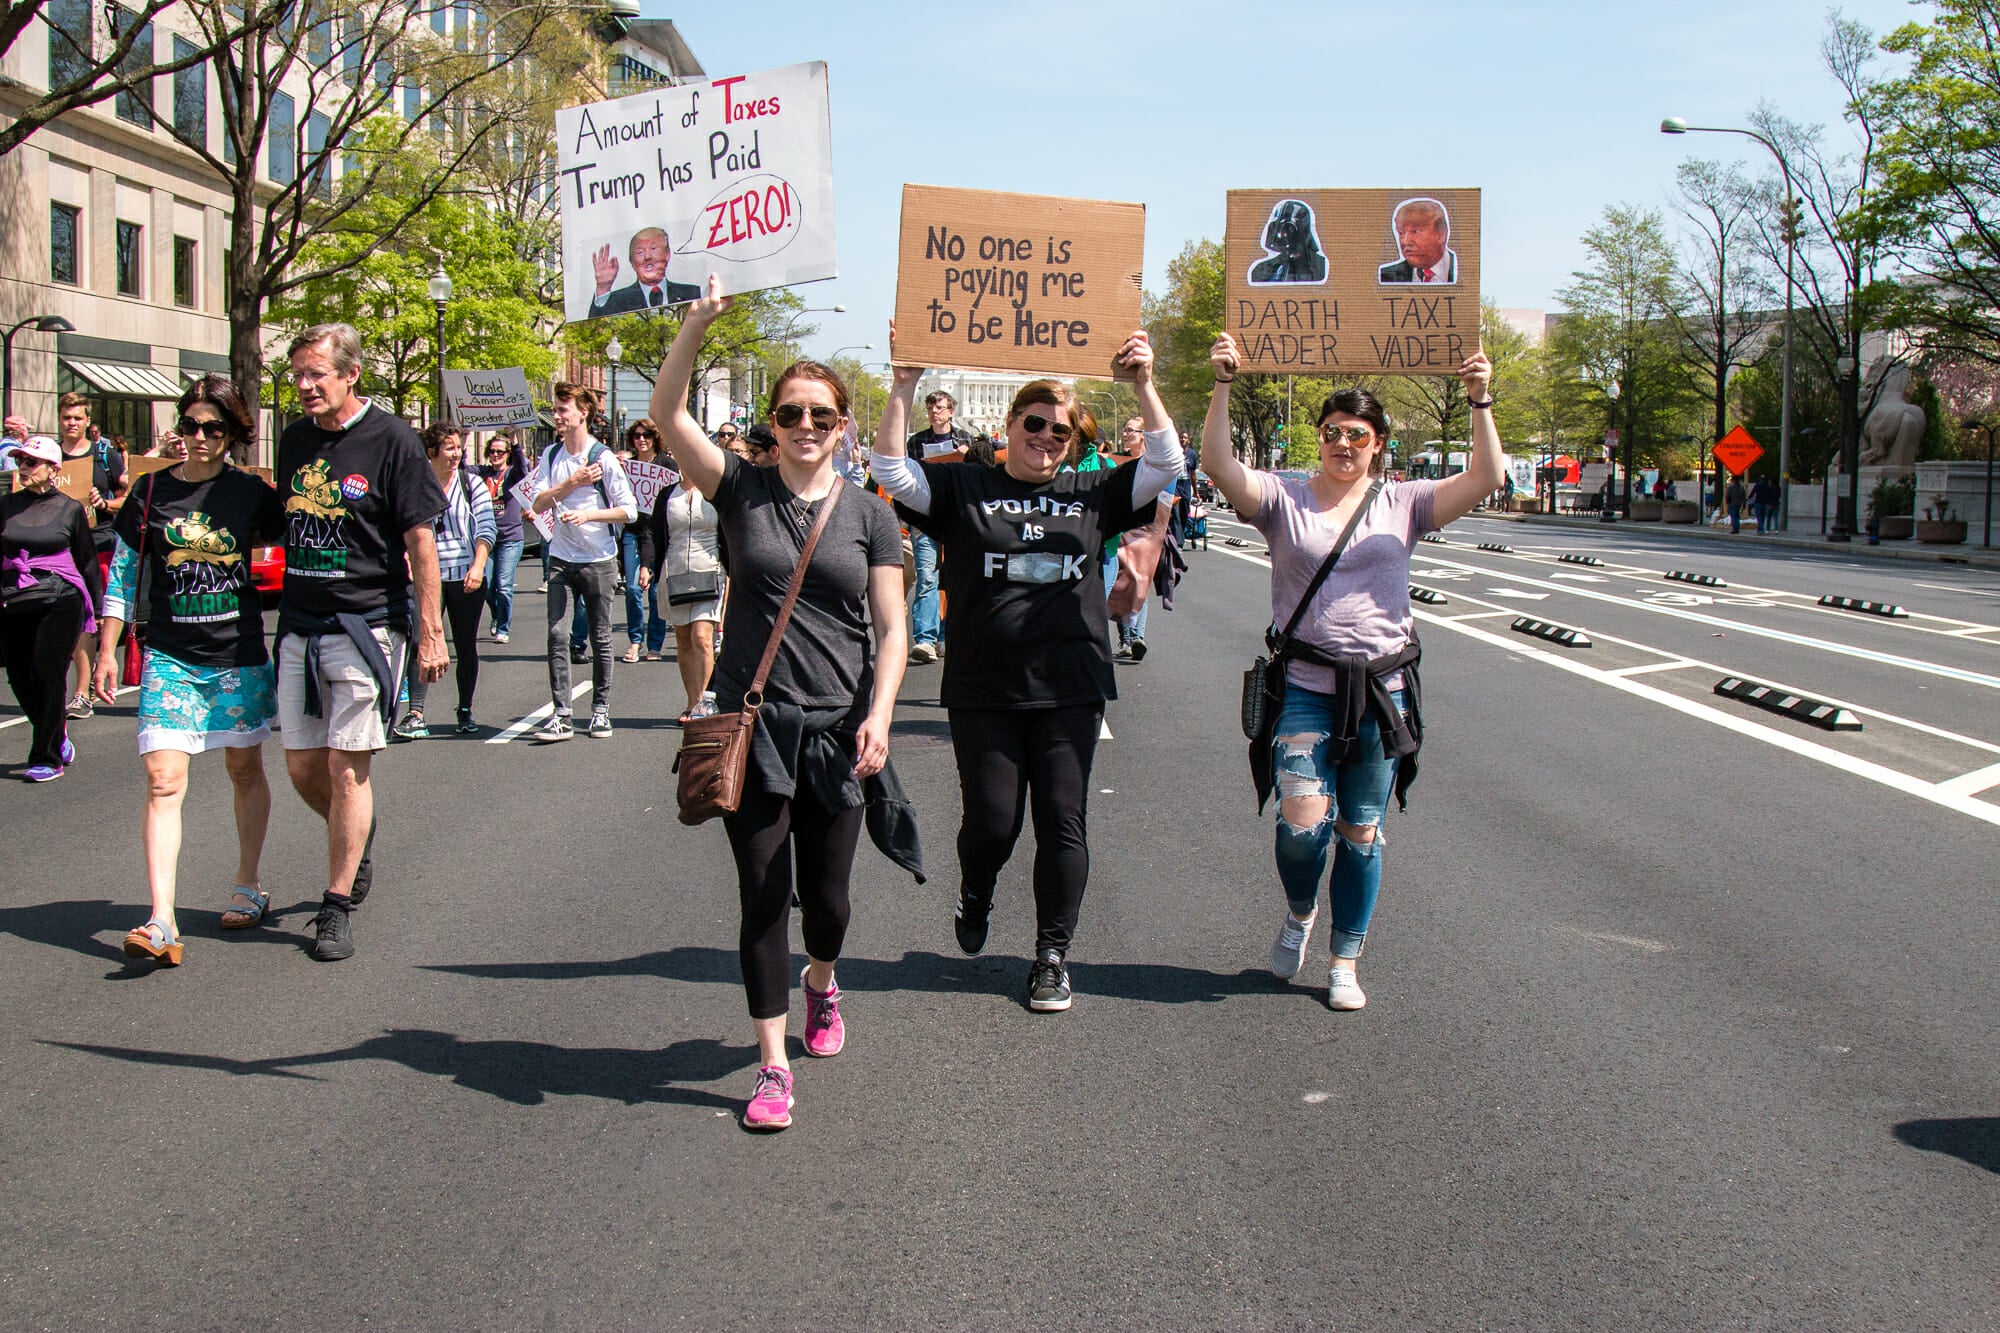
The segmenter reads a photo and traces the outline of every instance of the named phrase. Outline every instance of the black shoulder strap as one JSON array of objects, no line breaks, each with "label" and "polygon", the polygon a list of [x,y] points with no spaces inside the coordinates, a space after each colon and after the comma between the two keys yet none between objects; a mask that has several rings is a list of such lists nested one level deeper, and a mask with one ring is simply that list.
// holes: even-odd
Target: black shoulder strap
[{"label": "black shoulder strap", "polygon": [[1272,646],[1273,651],[1280,651],[1283,645],[1289,641],[1308,607],[1345,550],[1362,520],[1383,488],[1384,482],[1379,478],[1373,482],[1367,495],[1347,524],[1333,548],[1305,590],[1292,615]]}]

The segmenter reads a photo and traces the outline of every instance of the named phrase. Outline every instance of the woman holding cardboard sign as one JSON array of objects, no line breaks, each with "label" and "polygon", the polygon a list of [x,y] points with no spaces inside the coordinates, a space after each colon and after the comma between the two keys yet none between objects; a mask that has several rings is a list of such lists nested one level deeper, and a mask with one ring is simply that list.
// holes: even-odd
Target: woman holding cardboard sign
[{"label": "woman holding cardboard sign", "polygon": [[1501,482],[1505,465],[1489,392],[1491,365],[1480,351],[1457,370],[1470,400],[1474,449],[1468,470],[1446,479],[1385,483],[1382,476],[1391,427],[1378,399],[1364,389],[1339,390],[1327,397],[1319,410],[1320,472],[1308,479],[1288,480],[1244,466],[1230,450],[1229,388],[1242,362],[1234,339],[1225,332],[1211,349],[1215,386],[1202,436],[1201,465],[1241,518],[1265,535],[1272,559],[1271,690],[1264,695],[1269,724],[1253,730],[1252,761],[1260,807],[1274,784],[1279,797],[1275,836],[1277,870],[1289,904],[1270,956],[1273,973],[1287,981],[1301,972],[1318,908],[1320,881],[1330,861],[1331,954],[1328,1004],[1336,1010],[1358,1010],[1366,1003],[1355,973],[1382,876],[1382,820],[1392,793],[1404,802],[1422,738],[1417,641],[1409,596],[1410,553],[1420,537],[1468,513]]},{"label": "woman holding cardboard sign", "polygon": [[1005,465],[910,462],[904,433],[921,367],[897,366],[872,457],[875,478],[941,547],[941,578],[953,613],[955,644],[945,660],[940,697],[949,714],[965,810],[957,839],[962,879],[955,928],[961,950],[974,956],[984,948],[995,883],[1020,834],[1024,801],[1032,814],[1037,845],[1033,879],[1038,928],[1026,1003],[1035,1012],[1067,1010],[1072,995],[1066,964],[1089,869],[1085,807],[1089,775],[1106,701],[1116,697],[1100,553],[1107,539],[1151,520],[1156,498],[1182,467],[1174,425],[1152,382],[1153,352],[1142,330],[1128,337],[1113,362],[1132,374],[1145,426],[1146,454],[1111,470],[1062,471],[1081,414],[1073,392],[1058,380],[1035,380],[1018,390],[1007,418]]},{"label": "woman holding cardboard sign", "polygon": [[[776,377],[768,410],[778,447],[775,467],[754,467],[710,440],[687,410],[692,367],[709,326],[733,304],[711,275],[707,296],[689,306],[656,380],[650,409],[689,487],[709,498],[728,549],[730,584],[724,639],[710,684],[721,712],[756,711],[741,804],[723,819],[739,874],[741,966],[760,1051],[758,1077],[742,1123],[751,1130],[780,1130],[791,1124],[793,1082],[785,1042],[790,992],[789,920],[795,881],[808,960],[802,981],[808,1003],[803,1046],[813,1056],[837,1055],[846,1036],[834,971],[849,920],[848,880],[864,820],[876,845],[922,879],[913,828],[887,760],[890,721],[905,665],[901,538],[894,516],[882,499],[842,481],[833,466],[848,414],[848,390],[835,372],[817,362],[797,361]],[[787,595],[799,573],[795,604]]]}]

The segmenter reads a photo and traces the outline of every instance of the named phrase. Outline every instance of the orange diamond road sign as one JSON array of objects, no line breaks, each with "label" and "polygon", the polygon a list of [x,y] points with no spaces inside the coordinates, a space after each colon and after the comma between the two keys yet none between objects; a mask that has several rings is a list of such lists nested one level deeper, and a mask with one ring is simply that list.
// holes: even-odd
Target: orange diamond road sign
[{"label": "orange diamond road sign", "polygon": [[1740,476],[1763,455],[1764,449],[1745,428],[1739,425],[1717,442],[1712,451],[1715,460],[1734,474]]}]

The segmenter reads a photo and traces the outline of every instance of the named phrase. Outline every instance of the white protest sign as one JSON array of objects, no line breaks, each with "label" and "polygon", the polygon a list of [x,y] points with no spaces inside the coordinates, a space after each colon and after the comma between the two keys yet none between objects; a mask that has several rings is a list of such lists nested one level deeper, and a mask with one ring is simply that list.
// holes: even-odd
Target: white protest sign
[{"label": "white protest sign", "polygon": [[662,89],[556,112],[566,320],[573,322],[692,301],[702,295],[713,272],[731,294],[836,277],[827,72],[823,61]]},{"label": "white protest sign", "polygon": [[447,370],[443,372],[445,394],[451,408],[451,420],[464,430],[483,430],[506,426],[531,426],[537,424],[537,415],[524,372],[520,367],[490,370]]},{"label": "white protest sign", "polygon": [[555,523],[553,511],[538,513],[533,512],[533,501],[537,491],[535,484],[535,475],[532,471],[512,487],[510,493],[519,501],[524,518],[534,525],[545,543],[552,538]]},{"label": "white protest sign", "polygon": [[674,470],[662,464],[635,459],[625,460],[624,466],[634,490],[638,509],[643,513],[651,513],[659,495],[673,484],[678,475]]}]

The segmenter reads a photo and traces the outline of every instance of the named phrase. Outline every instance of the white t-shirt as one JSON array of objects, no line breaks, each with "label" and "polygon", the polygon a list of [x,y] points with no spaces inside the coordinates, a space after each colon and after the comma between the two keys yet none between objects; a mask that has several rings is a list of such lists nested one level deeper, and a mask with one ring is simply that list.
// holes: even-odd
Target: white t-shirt
[{"label": "white t-shirt", "polygon": [[[563,512],[584,512],[601,509],[623,509],[623,523],[637,522],[637,499],[621,461],[611,449],[605,447],[596,459],[604,474],[597,485],[580,487],[552,504],[547,512],[558,517],[548,546],[553,557],[574,564],[592,563],[617,557],[617,533],[612,523],[595,521],[569,525],[558,520]],[[547,451],[537,469],[537,492],[562,484],[573,473],[586,465],[596,441],[592,439],[579,451],[573,453],[562,443]]]}]

